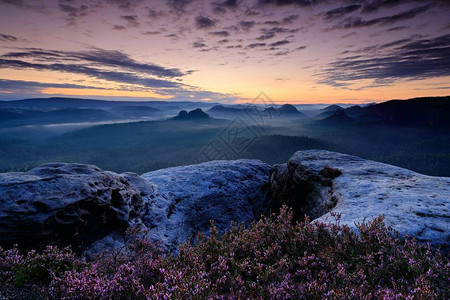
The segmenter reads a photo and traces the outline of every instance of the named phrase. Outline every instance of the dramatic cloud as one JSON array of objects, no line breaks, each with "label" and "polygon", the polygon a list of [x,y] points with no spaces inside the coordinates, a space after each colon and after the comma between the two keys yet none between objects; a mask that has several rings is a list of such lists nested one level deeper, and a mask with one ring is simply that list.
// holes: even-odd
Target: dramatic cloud
[{"label": "dramatic cloud", "polygon": [[395,26],[397,27],[393,27],[386,30],[387,32],[400,31],[408,28],[408,26]]},{"label": "dramatic cloud", "polygon": [[243,30],[248,31],[252,28],[254,27],[255,23],[254,21],[242,21],[238,23],[240,24],[239,25]]},{"label": "dramatic cloud", "polygon": [[230,33],[227,31],[215,31],[217,32],[212,32],[209,34],[216,36],[222,37],[226,37],[230,36]]},{"label": "dramatic cloud", "polygon": [[155,88],[170,88],[177,87],[178,84],[170,81],[152,78],[143,78],[134,73],[114,71],[105,71],[101,69],[92,67],[88,67],[80,65],[70,64],[49,64],[31,63],[19,60],[6,60],[0,58],[0,66],[3,68],[24,69],[28,69],[52,71],[64,72],[65,73],[80,74],[99,79],[121,83],[135,84]]},{"label": "dramatic cloud", "polygon": [[124,30],[127,28],[125,26],[121,25],[114,25],[113,28],[113,30]]},{"label": "dramatic cloud", "polygon": [[[45,75],[45,82],[60,82],[65,77],[68,83],[94,85],[116,87],[120,86],[130,90],[159,92],[191,98],[189,91],[197,88],[193,86],[187,87],[184,82],[192,82],[199,90],[208,87],[211,76],[221,78],[219,85],[212,85],[219,89],[230,89],[240,97],[250,94],[245,79],[247,75],[261,79],[260,86],[283,73],[292,74],[292,81],[266,87],[276,97],[288,97],[294,101],[306,98],[320,99],[330,97],[315,87],[310,78],[316,75],[321,82],[336,86],[360,86],[368,81],[385,84],[401,79],[432,78],[428,81],[449,80],[433,78],[448,75],[445,58],[440,53],[448,54],[445,46],[437,46],[437,36],[444,37],[449,34],[450,25],[448,19],[450,4],[447,0],[185,0],[0,0],[0,65],[1,79],[26,78],[37,83],[41,80],[39,70]],[[402,79],[392,92],[409,91]],[[268,72],[260,76],[260,70],[276,64],[276,72]],[[193,65],[201,68],[195,76],[188,76]],[[298,90],[295,79],[305,84],[305,90]],[[417,54],[419,40],[425,43],[421,54]],[[292,63],[299,67],[292,72]],[[46,46],[58,50],[45,50]],[[77,79],[87,81],[79,83]]]},{"label": "dramatic cloud", "polygon": [[84,4],[77,4],[76,2],[69,0],[59,0],[58,3],[58,7],[62,12],[66,13],[67,17],[68,20],[73,21],[78,17],[82,17],[88,14],[89,10],[89,6],[83,3]]},{"label": "dramatic cloud", "polygon": [[286,40],[283,40],[279,41],[269,44],[269,46],[273,47],[277,47],[285,45],[291,43],[290,41]]},{"label": "dramatic cloud", "polygon": [[127,22],[129,27],[137,27],[139,26],[138,17],[137,15],[124,15],[120,17]]},{"label": "dramatic cloud", "polygon": [[[194,0],[167,0],[168,5],[174,10],[174,12],[179,14],[184,12],[186,7]],[[117,0],[119,1],[121,0]]]},{"label": "dramatic cloud", "polygon": [[0,3],[4,3],[13,5],[21,7],[25,6],[24,1],[22,0],[0,0]]},{"label": "dramatic cloud", "polygon": [[28,90],[36,91],[36,89],[49,88],[64,88],[85,89],[103,89],[105,88],[91,86],[72,84],[43,83],[32,81],[10,80],[0,79],[0,90],[21,91],[30,91]]},{"label": "dramatic cloud", "polygon": [[[359,55],[342,58],[330,64],[320,75],[322,78],[319,82],[335,86],[345,86],[356,80],[368,79],[372,79],[377,83],[391,83],[399,79],[422,79],[445,76],[450,76],[450,41],[450,35],[445,35],[430,39],[422,39],[409,42],[402,40],[383,45],[381,48],[389,48],[389,51],[382,51],[383,55],[376,55],[381,50],[377,46],[370,54],[365,56]],[[361,53],[367,52],[361,49]]]},{"label": "dramatic cloud", "polygon": [[247,48],[251,49],[256,48],[265,47],[266,45],[266,43],[254,43],[247,45]]},{"label": "dramatic cloud", "polygon": [[179,77],[189,73],[189,72],[184,73],[177,69],[166,68],[152,64],[139,63],[131,58],[126,54],[118,51],[110,51],[98,49],[84,52],[67,52],[39,49],[27,49],[26,51],[18,52],[11,52],[0,56],[0,68],[27,69],[55,71],[76,74],[80,74],[99,79],[116,82],[141,85],[146,87],[159,88],[171,88],[178,87],[178,84],[163,78],[172,77]]},{"label": "dramatic cloud", "polygon": [[225,0],[227,1],[218,2],[214,3],[214,6],[213,11],[217,14],[224,13],[228,10],[226,9],[236,9],[238,6],[238,4],[236,0]]},{"label": "dramatic cloud", "polygon": [[17,41],[19,39],[14,36],[5,34],[0,34],[0,41],[13,42]]},{"label": "dramatic cloud", "polygon": [[354,5],[344,6],[346,7],[341,7],[331,10],[327,11],[325,14],[325,18],[328,20],[336,19],[341,18],[346,15],[355,11],[359,10],[361,7],[361,5],[355,4]]},{"label": "dramatic cloud", "polygon": [[72,52],[68,52],[33,48],[29,48],[24,51],[18,52],[12,52],[4,54],[0,58],[7,59],[29,58],[38,60],[40,62],[70,62],[77,61],[83,63],[92,63],[96,66],[106,66],[124,69],[135,72],[143,72],[153,76],[162,77],[178,77],[186,74],[177,69],[169,69],[153,64],[140,63],[133,59],[123,52],[111,50],[95,49],[90,51]]},{"label": "dramatic cloud", "polygon": [[292,23],[296,20],[298,19],[299,15],[289,15],[291,16],[284,17],[281,22],[283,24],[287,25]]},{"label": "dramatic cloud", "polygon": [[197,16],[195,20],[196,28],[199,29],[205,29],[210,28],[215,26],[215,21],[207,17],[203,16]]},{"label": "dramatic cloud", "polygon": [[298,29],[292,29],[280,27],[274,27],[270,28],[265,28],[261,29],[261,33],[262,33],[258,38],[257,36],[257,40],[261,40],[259,41],[270,39],[274,37],[275,37],[276,34],[285,33],[294,33],[298,31]]},{"label": "dramatic cloud", "polygon": [[117,7],[125,11],[129,11],[134,9],[135,8],[144,1],[142,0],[106,0],[107,3],[117,5]]},{"label": "dramatic cloud", "polygon": [[207,47],[207,45],[205,43],[201,42],[200,42],[196,41],[198,42],[193,42],[193,47],[196,48],[200,48]]},{"label": "dramatic cloud", "polygon": [[346,29],[351,28],[358,28],[371,26],[376,25],[388,25],[393,24],[397,22],[413,18],[422,13],[426,11],[430,8],[430,5],[426,5],[420,7],[414,8],[405,12],[385,17],[383,17],[367,20],[363,20],[360,18],[355,18],[347,19],[344,23],[337,26],[334,28],[342,28]]},{"label": "dramatic cloud", "polygon": [[267,4],[282,6],[295,4],[296,5],[303,7],[307,7],[312,5],[315,1],[301,0],[259,0],[259,3],[264,5]]}]

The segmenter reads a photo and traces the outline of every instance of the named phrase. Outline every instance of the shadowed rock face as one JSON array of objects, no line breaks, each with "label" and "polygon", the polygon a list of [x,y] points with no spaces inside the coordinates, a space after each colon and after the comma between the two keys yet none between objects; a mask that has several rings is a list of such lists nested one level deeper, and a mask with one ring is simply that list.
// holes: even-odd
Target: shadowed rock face
[{"label": "shadowed rock face", "polygon": [[[49,244],[55,244],[61,246],[72,245],[75,251],[80,251],[93,242],[113,232],[123,232],[127,227],[140,223],[139,215],[146,214],[147,210],[140,191],[134,188],[124,177],[114,173],[103,171],[92,165],[54,163],[42,165],[25,173],[8,173],[0,174],[0,244],[10,246],[15,243],[24,248],[40,248]],[[127,175],[144,185],[150,185],[137,175]]]},{"label": "shadowed rock face", "polygon": [[315,219],[329,212],[336,204],[336,199],[333,195],[332,184],[332,180],[342,174],[340,170],[330,168],[325,166],[320,170],[309,170],[297,160],[291,158],[286,164],[274,165],[271,172],[270,182],[271,188],[270,196],[272,201],[271,208],[273,212],[278,213],[282,205],[285,205],[292,208],[293,212],[294,220],[303,221],[305,216]]},{"label": "shadowed rock face", "polygon": [[[286,165],[274,166],[271,177],[271,189],[274,200],[273,205],[279,206],[281,201],[292,206],[300,214],[306,211],[314,220],[331,222],[335,221],[330,212],[341,214],[340,223],[355,228],[355,222],[367,221],[380,215],[384,216],[386,225],[391,227],[402,236],[408,235],[414,237],[423,242],[429,242],[435,246],[440,246],[448,252],[450,243],[450,178],[426,176],[401,168],[348,155],[320,150],[297,151],[290,159]],[[323,168],[331,168],[340,170],[342,174],[332,171]],[[320,177],[328,177],[325,185]]]}]

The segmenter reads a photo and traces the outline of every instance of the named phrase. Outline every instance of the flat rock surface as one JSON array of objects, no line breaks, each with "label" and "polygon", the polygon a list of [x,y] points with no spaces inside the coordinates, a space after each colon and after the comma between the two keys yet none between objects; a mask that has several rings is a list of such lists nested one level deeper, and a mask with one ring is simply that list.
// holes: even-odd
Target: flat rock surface
[{"label": "flat rock surface", "polygon": [[[436,246],[441,246],[448,249],[450,245],[450,178],[427,176],[405,169],[348,155],[320,150],[298,151],[290,158],[291,162],[305,166],[307,170],[319,171],[326,166],[340,169],[343,174],[333,180],[332,193],[337,199],[337,205],[330,211],[341,214],[341,223],[354,227],[355,222],[361,222],[380,215],[385,216],[385,224],[395,230],[402,236],[408,235],[414,237],[423,242],[429,242]],[[315,220],[319,221],[331,221],[335,219],[328,213]]]},{"label": "flat rock surface", "polygon": [[233,161],[215,161],[194,165],[163,169],[143,174],[142,178],[147,180],[155,186],[156,197],[149,200],[151,208],[148,215],[142,218],[149,231],[149,237],[154,240],[161,241],[161,245],[168,250],[175,250],[178,244],[184,242],[190,237],[195,239],[197,232],[209,232],[210,220],[214,221],[220,233],[229,227],[230,222],[249,224],[257,219],[263,214],[268,212],[269,206],[267,195],[270,166],[257,160],[237,160]]}]

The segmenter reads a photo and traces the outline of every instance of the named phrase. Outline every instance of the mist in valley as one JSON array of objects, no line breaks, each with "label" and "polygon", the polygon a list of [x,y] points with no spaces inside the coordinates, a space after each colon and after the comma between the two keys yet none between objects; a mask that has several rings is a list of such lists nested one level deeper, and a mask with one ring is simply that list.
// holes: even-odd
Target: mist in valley
[{"label": "mist in valley", "polygon": [[105,170],[142,173],[167,167],[192,164],[210,160],[246,158],[259,159],[270,164],[283,163],[297,150],[322,149],[350,154],[406,168],[429,175],[450,176],[450,137],[446,116],[449,98],[435,100],[446,105],[439,116],[429,115],[422,108],[423,118],[417,115],[414,108],[419,100],[408,100],[398,116],[393,114],[388,104],[386,109],[381,104],[364,106],[338,105],[265,105],[259,104],[224,105],[216,103],[177,102],[125,103],[91,100],[91,102],[66,99],[65,105],[61,105],[61,100],[42,100],[34,103],[32,107],[23,101],[3,102],[0,111],[2,118],[0,122],[0,172],[25,171],[47,162],[71,162],[93,164]]}]

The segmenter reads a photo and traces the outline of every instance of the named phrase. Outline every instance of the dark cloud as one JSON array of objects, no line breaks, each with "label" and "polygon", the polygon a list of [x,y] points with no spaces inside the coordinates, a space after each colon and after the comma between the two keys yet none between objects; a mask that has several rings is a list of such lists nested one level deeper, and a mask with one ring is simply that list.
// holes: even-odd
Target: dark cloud
[{"label": "dark cloud", "polygon": [[264,24],[273,26],[277,26],[281,24],[280,23],[279,21],[265,21]]},{"label": "dark cloud", "polygon": [[230,36],[230,33],[227,31],[218,31],[214,32],[210,32],[211,35],[222,37],[226,37]]},{"label": "dark cloud", "polygon": [[285,45],[291,43],[291,41],[287,40],[282,40],[269,44],[270,47],[277,47]]},{"label": "dark cloud", "polygon": [[227,43],[230,41],[227,39],[221,39],[223,40],[219,40],[218,43],[223,44]]},{"label": "dark cloud", "polygon": [[173,88],[179,86],[176,83],[166,80],[151,78],[143,78],[135,73],[115,71],[106,71],[102,69],[87,66],[79,64],[68,64],[54,63],[48,64],[36,63],[32,63],[21,60],[5,59],[0,58],[0,67],[4,68],[23,69],[28,69],[52,71],[56,71],[60,72],[85,75],[93,78],[121,83],[134,84],[155,88]]},{"label": "dark cloud", "polygon": [[283,24],[287,24],[285,25],[293,23],[293,21],[297,20],[299,16],[300,15],[289,15],[291,16],[284,17],[281,22]]},{"label": "dark cloud", "polygon": [[429,4],[444,6],[448,6],[450,5],[450,1],[446,0],[366,0],[362,1],[357,1],[363,3],[363,7],[362,12],[365,13],[372,13],[384,8],[391,8],[407,3],[415,3],[422,4],[426,2],[431,3]]},{"label": "dark cloud", "polygon": [[136,15],[122,15],[121,18],[126,21],[127,21],[129,27],[138,27],[140,25],[138,20],[138,16]]},{"label": "dark cloud", "polygon": [[248,31],[255,26],[255,22],[253,21],[241,21],[240,20],[239,25],[243,30]]},{"label": "dark cloud", "polygon": [[25,6],[25,4],[23,0],[0,0],[0,3],[4,3],[13,5],[21,7]]},{"label": "dark cloud", "polygon": [[[118,6],[118,8],[123,9],[121,10],[129,11],[134,9],[144,1],[142,0],[106,0],[107,3],[114,4]],[[75,1],[69,0],[70,1],[74,2]]]},{"label": "dark cloud", "polygon": [[263,5],[269,4],[274,5],[282,6],[287,5],[297,5],[303,7],[307,7],[312,5],[313,3],[318,1],[300,0],[259,0],[259,3]]},{"label": "dark cloud", "polygon": [[156,35],[162,33],[159,31],[147,31],[142,33],[144,35]]},{"label": "dark cloud", "polygon": [[194,1],[195,0],[167,0],[168,5],[175,11],[173,12],[180,14],[180,13],[184,13],[185,9],[190,3]]},{"label": "dark cloud", "polygon": [[79,17],[82,17],[88,14],[89,10],[89,9],[88,5],[84,4],[78,4],[74,1],[68,0],[59,0],[58,2],[58,6],[59,10],[67,14],[67,19],[71,21],[75,21],[74,20]]},{"label": "dark cloud", "polygon": [[379,10],[380,8],[389,7],[394,7],[402,3],[408,2],[412,2],[411,1],[399,0],[374,0],[372,1],[364,1],[367,3],[365,3],[363,8],[363,12],[368,13],[375,12]]},{"label": "dark cloud", "polygon": [[408,28],[408,26],[395,26],[397,27],[393,27],[386,30],[387,32],[400,31]]},{"label": "dark cloud", "polygon": [[276,36],[276,34],[285,33],[294,33],[298,31],[298,29],[294,29],[279,27],[274,27],[270,28],[265,28],[261,29],[261,33],[263,33],[258,37],[256,39],[261,41],[265,40],[270,39]]},{"label": "dark cloud", "polygon": [[404,12],[397,14],[385,17],[381,17],[369,20],[363,20],[360,18],[352,18],[348,19],[342,24],[335,27],[336,28],[345,28],[343,29],[352,28],[358,28],[371,26],[376,25],[388,25],[393,24],[397,22],[413,18],[422,13],[426,11],[430,8],[430,5],[426,5],[414,8]]},{"label": "dark cloud", "polygon": [[450,41],[450,35],[445,35],[430,39],[420,39],[409,42],[402,40],[383,45],[389,51],[381,51],[377,48],[373,49],[368,58],[366,52],[361,50],[365,55],[359,55],[342,58],[332,63],[320,74],[321,78],[320,82],[335,86],[346,86],[351,82],[357,80],[370,79],[374,80],[375,84],[390,84],[399,79],[422,79],[445,76],[450,76]]},{"label": "dark cloud", "polygon": [[236,0],[227,0],[225,1],[213,3],[213,11],[216,13],[224,13],[228,10],[226,9],[234,9],[238,7],[238,4]]},{"label": "dark cloud", "polygon": [[17,37],[10,35],[4,34],[0,34],[0,41],[13,42],[17,41],[18,39]]},{"label": "dark cloud", "polygon": [[243,48],[243,46],[239,44],[237,45],[230,45],[225,47],[225,48],[230,49]]},{"label": "dark cloud", "polygon": [[[75,70],[83,70],[79,67],[90,65],[96,67],[108,67],[130,71],[158,77],[180,77],[186,74],[177,69],[166,68],[153,64],[140,63],[136,61],[123,52],[109,50],[95,49],[90,51],[74,52],[68,52],[33,48],[18,52],[11,52],[0,56],[2,62],[11,66],[13,65],[18,67],[22,66],[28,68],[32,68],[34,64],[24,60],[35,60],[42,64],[35,64],[35,67],[43,69],[48,68],[52,68],[64,70],[66,65],[68,71],[72,68]],[[23,61],[13,61],[13,59],[22,59]],[[81,64],[75,64],[76,61]]]},{"label": "dark cloud", "polygon": [[207,45],[205,43],[197,41],[198,42],[193,42],[193,47],[196,48],[200,48],[207,47]]},{"label": "dark cloud", "polygon": [[197,16],[195,20],[195,24],[198,29],[205,29],[210,28],[215,26],[215,21],[214,21],[208,17],[204,16]]},{"label": "dark cloud", "polygon": [[113,30],[124,30],[127,28],[125,26],[121,25],[114,25],[113,28]]},{"label": "dark cloud", "polygon": [[38,82],[32,81],[10,80],[0,79],[0,89],[5,90],[12,90],[21,92],[33,90],[34,91],[41,88],[65,88],[86,89],[105,89],[100,87],[72,84],[45,83]]},{"label": "dark cloud", "polygon": [[237,0],[227,0],[223,2],[222,5],[226,7],[233,8],[238,6]]},{"label": "dark cloud", "polygon": [[254,43],[247,45],[247,48],[251,49],[256,48],[265,47],[266,45],[266,43]]},{"label": "dark cloud", "polygon": [[153,9],[149,7],[147,7],[147,16],[152,19],[157,19],[165,14],[164,13],[163,11],[158,11]]},{"label": "dark cloud", "polygon": [[329,20],[341,18],[346,15],[360,9],[362,6],[358,4],[352,4],[354,5],[350,5],[343,7],[341,7],[327,11],[324,15],[325,17],[325,19]]},{"label": "dark cloud", "polygon": [[256,39],[261,41],[273,38],[274,36],[275,38],[276,33],[274,32],[268,32],[264,33],[258,37]]}]

